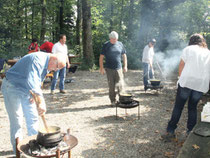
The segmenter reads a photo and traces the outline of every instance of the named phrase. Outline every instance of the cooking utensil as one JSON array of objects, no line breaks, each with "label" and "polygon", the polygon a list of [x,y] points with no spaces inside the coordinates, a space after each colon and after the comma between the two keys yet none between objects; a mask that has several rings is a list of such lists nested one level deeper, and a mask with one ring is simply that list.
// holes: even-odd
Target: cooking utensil
[{"label": "cooking utensil", "polygon": [[[35,101],[37,108],[39,108],[41,103],[40,97],[37,96],[39,95],[30,90],[30,92],[32,95]],[[43,114],[41,117],[44,124],[44,126],[46,130],[47,131],[48,131],[48,127],[46,122],[45,117]]]}]

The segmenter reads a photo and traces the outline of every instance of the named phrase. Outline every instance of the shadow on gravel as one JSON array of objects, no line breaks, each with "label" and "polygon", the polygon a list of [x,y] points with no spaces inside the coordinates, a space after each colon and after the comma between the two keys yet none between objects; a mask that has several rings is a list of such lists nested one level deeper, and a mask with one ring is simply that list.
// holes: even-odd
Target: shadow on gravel
[{"label": "shadow on gravel", "polygon": [[139,118],[137,117],[139,116],[134,115],[124,116],[123,115],[115,117],[117,116],[115,115],[110,116],[102,117],[95,121],[101,124],[108,124],[112,123],[110,124],[114,123],[118,123],[116,124],[120,123],[124,123],[126,121],[131,121]]},{"label": "shadow on gravel", "polygon": [[[138,100],[140,104],[140,119],[138,120],[137,111],[136,109],[136,114],[134,110],[130,116],[128,110],[128,115],[125,115],[124,109],[118,112],[118,120],[116,120],[116,116],[114,115],[104,117],[102,116],[96,119],[89,122],[91,126],[98,127],[95,131],[95,135],[98,135],[103,138],[97,144],[95,148],[87,149],[82,152],[83,157],[88,158],[96,158],[100,157],[115,158],[125,158],[129,157],[138,158],[161,158],[166,157],[175,158],[179,151],[184,140],[181,137],[184,130],[185,132],[185,121],[180,121],[180,125],[181,124],[177,130],[179,133],[177,142],[166,143],[162,141],[161,136],[165,131],[166,126],[171,114],[175,97],[175,89],[170,89],[166,91],[163,90],[161,93],[145,93],[142,91],[132,91],[132,94],[134,94],[134,99]],[[113,109],[113,113],[115,113],[115,109]]]},{"label": "shadow on gravel", "polygon": [[99,106],[91,107],[93,106],[88,107],[76,108],[68,108],[62,109],[64,108],[60,109],[62,108],[57,108],[49,109],[48,107],[47,113],[58,113],[73,112],[78,112],[82,111],[97,110],[101,109],[114,108],[109,105],[101,105]]},{"label": "shadow on gravel", "polygon": [[9,151],[0,151],[0,156],[4,156],[8,158],[9,155],[10,157],[13,153],[13,151],[11,150]]}]

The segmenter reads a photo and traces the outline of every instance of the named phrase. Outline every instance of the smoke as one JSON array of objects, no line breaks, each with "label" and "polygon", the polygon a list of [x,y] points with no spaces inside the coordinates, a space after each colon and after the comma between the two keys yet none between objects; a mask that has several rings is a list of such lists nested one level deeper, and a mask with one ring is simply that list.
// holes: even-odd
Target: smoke
[{"label": "smoke", "polygon": [[154,68],[160,69],[158,70],[163,72],[161,72],[164,77],[165,78],[166,78],[172,75],[173,73],[174,75],[174,72],[178,67],[180,61],[180,57],[182,52],[182,49],[176,49],[174,50],[169,50],[164,53],[163,52],[159,52],[155,53],[154,62]]}]

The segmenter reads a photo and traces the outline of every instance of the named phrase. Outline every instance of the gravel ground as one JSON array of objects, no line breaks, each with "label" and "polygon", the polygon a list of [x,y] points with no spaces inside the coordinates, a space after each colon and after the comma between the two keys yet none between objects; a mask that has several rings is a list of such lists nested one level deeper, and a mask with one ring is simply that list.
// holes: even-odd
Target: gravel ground
[{"label": "gravel ground", "polygon": [[[128,109],[126,116],[125,111],[126,110],[118,108],[118,120],[116,120],[116,109],[110,106],[110,103],[108,97],[108,92],[106,76],[101,75],[97,72],[78,71],[74,74],[68,74],[66,79],[73,78],[75,82],[66,84],[67,94],[62,94],[58,93],[59,91],[53,95],[50,94],[50,83],[45,83],[43,90],[47,105],[48,110],[45,117],[48,125],[55,125],[61,127],[62,131],[66,131],[69,127],[71,130],[71,134],[78,138],[78,145],[72,149],[72,157],[75,158],[163,158],[165,157],[172,158],[176,157],[182,145],[185,140],[186,120],[187,113],[185,108],[180,121],[177,131],[177,140],[169,143],[164,143],[160,136],[164,133],[167,123],[170,118],[174,102],[176,90],[176,80],[171,79],[163,82],[164,88],[161,92],[151,91],[143,92],[142,71],[129,70],[125,77],[126,85],[126,90],[134,95],[134,98],[140,102],[140,119],[138,120],[137,114],[138,108]],[[12,153],[9,138],[9,123],[7,114],[4,105],[2,94],[0,92],[0,135],[1,139],[0,144],[0,157],[9,157]],[[26,137],[26,130],[24,127],[24,133]]]}]

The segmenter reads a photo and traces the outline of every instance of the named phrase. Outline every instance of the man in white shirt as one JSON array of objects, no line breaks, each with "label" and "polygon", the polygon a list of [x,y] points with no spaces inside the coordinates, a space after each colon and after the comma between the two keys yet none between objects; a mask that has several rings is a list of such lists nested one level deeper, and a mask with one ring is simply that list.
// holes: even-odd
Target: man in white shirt
[{"label": "man in white shirt", "polygon": [[[68,57],[68,51],[66,43],[65,45],[66,41],[66,35],[63,34],[59,36],[59,41],[54,45],[52,49],[52,53],[55,54],[60,53],[65,54],[66,58],[67,68],[71,67],[70,66],[69,60]],[[60,81],[59,85],[60,93],[66,93],[64,89],[65,78],[66,74],[66,67],[63,68],[59,70],[54,72],[54,74],[51,86],[51,94],[54,94],[54,91],[56,87],[57,79],[58,81],[58,76],[60,76]]]},{"label": "man in white shirt", "polygon": [[153,64],[154,50],[154,46],[156,42],[156,41],[157,40],[153,39],[147,44],[149,45],[146,45],[143,51],[142,59],[143,67],[143,76],[144,74],[143,78],[144,88],[145,92],[147,90],[148,80],[153,78]]}]

